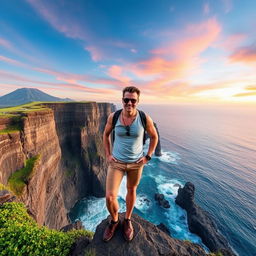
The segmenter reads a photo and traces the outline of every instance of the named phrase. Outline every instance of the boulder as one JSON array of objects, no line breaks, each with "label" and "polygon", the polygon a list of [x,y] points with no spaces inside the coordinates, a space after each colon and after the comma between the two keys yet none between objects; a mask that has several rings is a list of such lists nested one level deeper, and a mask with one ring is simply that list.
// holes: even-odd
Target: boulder
[{"label": "boulder", "polygon": [[156,193],[155,196],[155,200],[158,201],[158,202],[160,205],[161,206],[164,208],[170,208],[170,206],[169,202],[165,199],[163,194]]}]

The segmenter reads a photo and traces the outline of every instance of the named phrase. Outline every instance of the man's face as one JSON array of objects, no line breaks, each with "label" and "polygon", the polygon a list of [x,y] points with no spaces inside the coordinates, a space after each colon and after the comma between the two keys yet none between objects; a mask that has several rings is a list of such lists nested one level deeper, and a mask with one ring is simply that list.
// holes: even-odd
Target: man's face
[{"label": "man's face", "polygon": [[122,100],[123,106],[125,110],[129,112],[130,112],[137,108],[136,107],[138,103],[139,99],[138,100],[138,95],[135,91],[134,93],[127,92],[126,91]]}]

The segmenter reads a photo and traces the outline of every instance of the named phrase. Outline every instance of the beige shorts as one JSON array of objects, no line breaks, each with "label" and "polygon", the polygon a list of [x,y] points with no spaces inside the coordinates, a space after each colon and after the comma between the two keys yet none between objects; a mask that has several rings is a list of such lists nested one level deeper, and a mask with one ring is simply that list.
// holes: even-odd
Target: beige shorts
[{"label": "beige shorts", "polygon": [[139,163],[124,163],[120,161],[116,162],[113,161],[109,163],[107,175],[106,192],[115,195],[119,194],[118,193],[119,187],[123,177],[126,173],[127,177],[127,189],[132,188],[134,188],[138,186],[140,181],[144,165],[145,164]]}]

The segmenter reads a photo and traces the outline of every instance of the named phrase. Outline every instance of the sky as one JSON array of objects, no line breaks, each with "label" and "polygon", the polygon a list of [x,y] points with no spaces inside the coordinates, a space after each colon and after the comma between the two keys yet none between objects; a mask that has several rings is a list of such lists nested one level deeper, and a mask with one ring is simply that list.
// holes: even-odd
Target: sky
[{"label": "sky", "polygon": [[136,85],[141,91],[140,101],[148,104],[185,103],[232,103],[252,104],[256,103],[256,0],[129,0],[0,0],[0,97],[19,88],[36,88],[57,97],[67,97],[77,100],[86,100],[114,102],[120,101],[123,87]]}]

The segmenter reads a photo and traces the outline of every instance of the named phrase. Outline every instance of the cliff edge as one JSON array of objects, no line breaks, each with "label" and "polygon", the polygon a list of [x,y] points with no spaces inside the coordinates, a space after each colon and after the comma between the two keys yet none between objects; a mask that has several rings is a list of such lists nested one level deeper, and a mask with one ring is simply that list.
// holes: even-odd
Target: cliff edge
[{"label": "cliff edge", "polygon": [[[114,237],[107,243],[103,242],[102,239],[103,232],[109,220],[110,219],[105,219],[98,225],[92,241],[88,245],[88,241],[86,238],[84,242],[85,247],[81,246],[83,242],[81,239],[76,248],[73,248],[72,256],[84,256],[86,252],[95,252],[95,255],[108,256],[108,255],[115,256],[136,256],[140,255],[155,256],[159,255],[182,256],[204,256],[208,255],[203,248],[196,244],[194,244],[188,241],[183,241],[172,238],[151,223],[133,213],[132,218],[135,233],[132,242],[127,242],[122,235],[121,228],[118,229]],[[120,216],[121,220],[125,217],[123,212]]]}]

